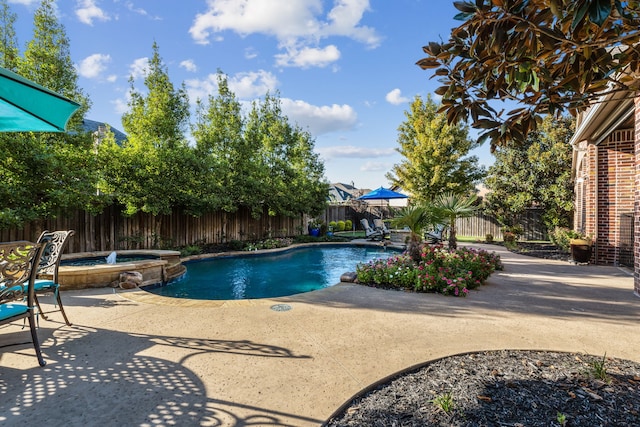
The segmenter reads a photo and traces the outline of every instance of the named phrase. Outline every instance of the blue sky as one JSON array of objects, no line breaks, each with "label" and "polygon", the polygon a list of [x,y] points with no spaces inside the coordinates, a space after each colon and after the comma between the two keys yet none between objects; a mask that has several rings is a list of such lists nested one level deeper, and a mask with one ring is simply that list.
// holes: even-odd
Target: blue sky
[{"label": "blue sky", "polygon": [[[423,56],[421,47],[430,41],[445,39],[457,24],[452,18],[457,12],[450,0],[58,0],[59,21],[65,26],[71,45],[71,54],[79,75],[79,86],[90,96],[93,106],[86,118],[106,122],[122,131],[121,116],[126,109],[129,76],[134,76],[137,87],[142,88],[144,68],[155,41],[175,87],[184,82],[192,102],[216,93],[215,74],[218,69],[229,76],[230,87],[242,101],[249,101],[278,91],[285,115],[315,136],[316,148],[325,163],[327,179],[331,182],[353,183],[360,188],[375,188],[389,185],[384,175],[403,158],[396,153],[397,129],[416,94],[425,97],[437,87],[437,81],[414,64]],[[19,46],[23,49],[32,36],[33,14],[40,0],[9,0],[12,11],[18,15],[16,26]],[[482,164],[489,165],[493,160],[486,145],[475,152]]]}]

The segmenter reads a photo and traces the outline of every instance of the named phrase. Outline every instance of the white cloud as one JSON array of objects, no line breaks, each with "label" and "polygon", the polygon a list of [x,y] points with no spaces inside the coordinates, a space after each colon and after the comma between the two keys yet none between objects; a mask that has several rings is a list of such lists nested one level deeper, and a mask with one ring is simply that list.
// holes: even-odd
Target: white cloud
[{"label": "white cloud", "polygon": [[195,63],[192,59],[187,59],[189,60],[183,60],[179,65],[184,68],[188,71],[191,72],[195,72],[197,71],[197,67]]},{"label": "white cloud", "polygon": [[401,90],[397,88],[395,88],[386,94],[386,98],[385,96],[386,101],[394,105],[398,105],[409,102],[411,100],[410,99],[401,95]]},{"label": "white cloud", "polygon": [[288,49],[286,53],[275,55],[276,61],[276,65],[280,66],[289,67],[309,68],[310,67],[324,67],[336,61],[340,58],[340,52],[335,45],[330,45],[322,49],[318,48],[306,47],[299,49],[294,48]]},{"label": "white cloud", "polygon": [[285,98],[281,100],[281,106],[284,114],[293,122],[308,130],[314,136],[339,131],[350,130],[354,128],[357,123],[357,114],[351,106],[347,105],[316,106],[300,100],[293,100]]},{"label": "white cloud", "polygon": [[318,32],[320,25],[314,15],[321,12],[321,2],[317,0],[272,0],[268,2],[261,0],[207,0],[208,10],[204,13],[197,14],[189,31],[194,40],[201,44],[208,44],[211,34],[228,30],[244,35],[255,33],[260,33],[274,36],[281,40],[306,36],[312,32]]},{"label": "white cloud", "polygon": [[360,171],[365,172],[375,172],[386,171],[390,169],[393,165],[392,163],[376,162],[369,161],[369,162],[364,163],[359,169]]},{"label": "white cloud", "polygon": [[77,67],[79,75],[86,78],[98,78],[107,67],[107,65],[111,60],[110,55],[106,54],[101,54],[97,53],[87,57],[81,61]]},{"label": "white cloud", "polygon": [[[278,84],[277,78],[271,73],[263,70],[253,72],[245,72],[227,77],[229,88],[239,99],[252,99],[258,97],[263,96],[268,92],[274,92]],[[189,79],[184,82],[187,89],[190,101],[194,102],[198,99],[202,100],[207,99],[209,95],[215,95],[217,92],[217,74],[210,74],[204,79]]]},{"label": "white cloud", "polygon": [[111,19],[108,14],[96,4],[96,0],[78,0],[77,4],[78,6],[75,12],[79,20],[83,23],[89,25],[93,25],[93,20],[107,21]]},{"label": "white cloud", "polygon": [[262,70],[255,72],[247,72],[239,73],[228,78],[229,89],[242,99],[247,99],[265,95],[268,92],[274,92],[278,84],[277,78],[272,73]]},{"label": "white cloud", "polygon": [[369,0],[335,0],[335,7],[328,13],[329,23],[322,31],[328,36],[340,35],[352,38],[364,43],[373,49],[380,44],[381,39],[372,28],[358,25],[364,13],[369,10]]},{"label": "white cloud", "polygon": [[118,98],[119,99],[112,100],[111,103],[114,107],[114,110],[116,114],[121,115],[127,112],[128,110],[128,102],[126,99]]},{"label": "white cloud", "polygon": [[322,157],[327,160],[335,158],[359,158],[363,159],[368,158],[377,158],[390,156],[396,153],[393,148],[388,148],[384,149],[363,147],[357,146],[346,145],[344,146],[334,146],[319,148],[317,150]]},{"label": "white cloud", "polygon": [[246,48],[245,51],[244,55],[246,59],[253,59],[257,57],[258,55],[258,53],[252,48]]},{"label": "white cloud", "polygon": [[145,77],[148,69],[148,64],[149,60],[146,56],[141,58],[135,59],[133,63],[129,66],[130,70],[130,74],[132,78],[136,79],[140,78]]},{"label": "white cloud", "polygon": [[116,82],[117,78],[117,75],[111,75],[107,76],[106,80],[111,83],[112,83]]},{"label": "white cloud", "polygon": [[125,3],[125,5],[130,12],[143,16],[144,16],[157,21],[162,20],[162,18],[158,16],[151,16],[145,9],[141,8],[135,6],[132,2],[129,1]]},{"label": "white cloud", "polygon": [[137,8],[133,3],[129,1],[130,2],[126,2],[126,6],[128,10],[134,13],[144,16],[148,16],[148,12],[145,9],[141,8]]},{"label": "white cloud", "polygon": [[[369,48],[376,48],[380,43],[380,38],[372,28],[360,25],[364,12],[369,11],[369,0],[334,0],[334,6],[328,13],[324,14],[321,0],[271,0],[267,2],[263,0],[207,0],[207,12],[197,14],[189,31],[195,42],[199,44],[209,44],[211,38],[225,31],[232,31],[243,36],[256,33],[271,36],[277,39],[279,48],[284,49],[286,53],[278,55],[276,59],[281,65],[292,66],[326,66],[329,62],[339,59],[339,52],[334,45],[323,48],[318,47],[319,40],[337,36],[350,38],[366,44]],[[296,61],[299,53],[304,57]],[[305,53],[313,57],[304,59]]]},{"label": "white cloud", "polygon": [[209,74],[205,79],[189,79],[185,80],[185,85],[190,103],[194,103],[198,100],[206,100],[211,95],[215,95],[217,92],[217,74]]}]

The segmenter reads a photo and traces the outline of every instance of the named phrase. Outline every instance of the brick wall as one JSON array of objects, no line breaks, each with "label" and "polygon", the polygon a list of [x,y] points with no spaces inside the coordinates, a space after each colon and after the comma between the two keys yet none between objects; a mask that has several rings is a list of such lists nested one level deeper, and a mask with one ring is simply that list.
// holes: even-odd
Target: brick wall
[{"label": "brick wall", "polygon": [[631,129],[615,131],[606,139],[597,146],[597,228],[592,235],[596,236],[595,261],[600,264],[618,265],[620,257],[621,235],[621,218],[623,214],[627,214],[634,211],[636,169],[635,154],[635,132]]},{"label": "brick wall", "polygon": [[616,131],[598,145],[581,143],[580,148],[583,152],[576,174],[575,193],[576,199],[575,204],[574,229],[594,238],[594,247],[592,262],[601,264],[618,265],[620,261],[620,247],[623,240],[627,242],[621,235],[621,219],[623,215],[633,213],[636,183],[636,168],[640,168],[635,161],[635,131],[630,129]]},{"label": "brick wall", "polygon": [[636,97],[635,100],[635,167],[634,216],[634,290],[636,295],[640,296],[640,223],[639,219],[640,213],[640,97]]}]

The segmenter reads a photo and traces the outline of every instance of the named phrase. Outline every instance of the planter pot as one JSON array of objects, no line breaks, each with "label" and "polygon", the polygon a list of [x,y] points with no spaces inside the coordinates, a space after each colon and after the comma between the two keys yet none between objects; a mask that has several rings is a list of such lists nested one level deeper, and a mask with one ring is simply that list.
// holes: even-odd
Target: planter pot
[{"label": "planter pot", "polygon": [[316,237],[318,237],[320,234],[320,229],[318,228],[313,228],[309,230],[309,235]]},{"label": "planter pot", "polygon": [[571,256],[574,262],[579,263],[589,263],[592,253],[592,248],[590,240],[576,239],[570,241],[571,251]]}]

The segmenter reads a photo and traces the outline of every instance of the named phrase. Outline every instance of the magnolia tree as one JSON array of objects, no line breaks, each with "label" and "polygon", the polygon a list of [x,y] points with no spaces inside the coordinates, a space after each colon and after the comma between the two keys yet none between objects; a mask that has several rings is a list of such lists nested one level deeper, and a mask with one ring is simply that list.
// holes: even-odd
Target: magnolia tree
[{"label": "magnolia tree", "polygon": [[[618,92],[631,93],[640,89],[640,81],[637,77],[640,65],[640,51],[637,47],[640,37],[640,2],[611,0],[477,0],[453,2],[460,12],[456,17],[462,24],[453,30],[447,41],[430,43],[422,49],[428,55],[417,63],[421,68],[433,70],[442,85],[435,92],[443,98],[441,112],[445,112],[450,123],[471,121],[473,127],[482,131],[479,141],[491,140],[492,148],[513,141],[523,141],[528,133],[536,128],[546,114],[558,115],[567,111],[574,114],[585,109],[602,95]],[[496,100],[518,102],[519,107],[506,112],[497,108]]]}]

